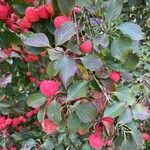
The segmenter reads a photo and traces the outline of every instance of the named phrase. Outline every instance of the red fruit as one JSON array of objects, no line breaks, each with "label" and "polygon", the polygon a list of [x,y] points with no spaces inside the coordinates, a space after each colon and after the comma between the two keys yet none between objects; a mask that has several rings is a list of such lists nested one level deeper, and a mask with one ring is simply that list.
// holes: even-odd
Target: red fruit
[{"label": "red fruit", "polygon": [[6,119],[5,123],[6,125],[10,125],[12,123],[12,119],[11,118],[7,118],[9,119]]},{"label": "red fruit", "polygon": [[32,76],[31,72],[26,72],[26,76],[30,77],[31,76]]},{"label": "red fruit", "polygon": [[25,16],[22,20],[22,25],[23,23],[24,28],[31,28],[32,27],[32,23],[30,22],[29,21]]},{"label": "red fruit", "polygon": [[49,80],[45,80],[41,82],[40,87],[40,92],[44,95],[48,97],[53,96],[58,92],[60,84],[60,82],[57,82]]},{"label": "red fruit", "polygon": [[142,134],[144,141],[150,141],[150,135],[148,133],[144,133]]},{"label": "red fruit", "polygon": [[30,111],[26,113],[26,117],[29,118],[31,118],[33,116],[33,112],[31,111]]},{"label": "red fruit", "polygon": [[18,28],[17,25],[13,24],[8,28],[11,30],[15,32],[16,32]]},{"label": "red fruit", "polygon": [[35,22],[39,21],[40,18],[39,18],[37,9],[34,7],[27,7],[25,11],[25,15],[26,17],[29,21],[30,22]]},{"label": "red fruit", "polygon": [[50,2],[46,7],[48,12],[49,12],[51,16],[54,16],[54,10],[52,2]]},{"label": "red fruit", "polygon": [[121,79],[121,75],[120,72],[114,71],[112,71],[109,76],[109,77],[112,81],[112,82],[116,83]]},{"label": "red fruit", "polygon": [[104,142],[101,136],[95,133],[94,133],[90,135],[88,139],[90,144],[93,148],[97,150],[102,148],[104,146]]},{"label": "red fruit", "polygon": [[79,6],[75,6],[73,11],[76,13],[79,13],[81,10]]},{"label": "red fruit", "polygon": [[56,29],[60,27],[60,26],[66,22],[70,21],[70,18],[66,16],[57,16],[54,20],[54,25]]},{"label": "red fruit", "polygon": [[113,143],[112,144],[112,140],[108,139],[107,138],[105,142],[107,146],[111,147]]},{"label": "red fruit", "polygon": [[16,149],[13,145],[10,150],[16,150]]},{"label": "red fruit", "polygon": [[17,127],[15,126],[19,126],[18,125],[20,122],[21,121],[17,118],[13,118],[12,122],[12,126]]},{"label": "red fruit", "polygon": [[40,74],[43,74],[45,71],[42,67],[39,71]]},{"label": "red fruit", "polygon": [[102,119],[102,123],[105,124],[113,125],[114,123],[114,119],[110,117],[103,117]]},{"label": "red fruit", "polygon": [[38,7],[38,14],[41,19],[45,19],[49,18],[50,15],[48,11],[47,10],[46,5],[42,5]]},{"label": "red fruit", "polygon": [[9,11],[7,7],[3,5],[0,5],[0,20],[2,20],[6,19],[9,14]]},{"label": "red fruit", "polygon": [[92,43],[92,42],[88,40],[88,41],[85,42],[80,45],[80,48],[81,52],[86,53],[88,53],[92,51],[92,46],[93,48]]},{"label": "red fruit", "polygon": [[49,134],[53,134],[56,130],[57,126],[50,120],[49,119],[45,119],[43,123],[42,122],[43,131],[44,131]]},{"label": "red fruit", "polygon": [[27,121],[28,120],[24,117],[22,120],[22,123],[26,123]]}]

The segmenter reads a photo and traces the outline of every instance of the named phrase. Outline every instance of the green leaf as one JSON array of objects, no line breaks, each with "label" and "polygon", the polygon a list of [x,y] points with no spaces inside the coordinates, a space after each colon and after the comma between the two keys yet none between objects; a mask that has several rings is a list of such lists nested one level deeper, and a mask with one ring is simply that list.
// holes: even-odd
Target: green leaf
[{"label": "green leaf", "polygon": [[139,57],[137,55],[130,53],[126,56],[126,58],[123,63],[124,68],[130,69],[128,70],[131,71],[135,70],[137,65],[139,62]]},{"label": "green leaf", "polygon": [[70,101],[75,99],[85,97],[87,93],[87,85],[88,81],[82,80],[84,81],[80,81],[75,83],[71,86],[68,88],[67,95],[67,100],[65,101]]},{"label": "green leaf", "polygon": [[108,34],[98,34],[93,40],[94,49],[98,51],[102,49],[102,48],[106,48],[109,44],[109,39],[107,35]]},{"label": "green leaf", "polygon": [[63,55],[64,51],[61,47],[57,47],[53,49],[48,49],[48,52],[50,60],[53,60],[51,61],[59,59],[62,55]]},{"label": "green leaf", "polygon": [[88,70],[93,71],[99,70],[102,66],[102,63],[99,57],[95,55],[89,54],[87,55],[82,58],[81,59],[82,62],[86,69],[90,69]]},{"label": "green leaf", "polygon": [[37,94],[34,94],[28,97],[27,101],[26,101],[28,106],[35,108],[37,108],[41,106],[46,102],[47,98],[40,93],[35,93]]},{"label": "green leaf", "polygon": [[41,47],[34,47],[25,45],[25,50],[32,54],[38,55],[39,54],[44,51],[45,51],[45,49]]},{"label": "green leaf", "polygon": [[34,147],[36,146],[36,142],[32,139],[30,139],[26,141],[23,143],[23,145],[22,149],[25,150],[30,150]]},{"label": "green leaf", "polygon": [[71,112],[73,113],[70,113],[67,123],[67,128],[72,131],[75,132],[80,128],[80,125],[81,123],[78,117],[75,113]]},{"label": "green leaf", "polygon": [[67,57],[67,55],[66,57],[65,55],[61,57],[58,61],[58,68],[60,77],[62,80],[64,85],[67,86],[68,82],[72,76],[73,77],[75,75],[77,68],[76,62],[72,59]]},{"label": "green leaf", "polygon": [[150,110],[142,104],[139,103],[135,105],[135,106],[132,110],[133,115],[134,119],[135,119],[138,120],[136,119],[141,120],[146,120],[150,118]]},{"label": "green leaf", "polygon": [[57,124],[60,123],[61,119],[62,119],[61,114],[61,109],[59,103],[55,100],[51,102],[49,107],[48,108],[47,113],[49,114],[47,114],[50,119],[51,120],[55,123]]},{"label": "green leaf", "polygon": [[45,117],[46,109],[44,107],[40,109],[37,115],[38,121],[42,123],[43,122]]},{"label": "green leaf", "polygon": [[6,101],[0,101],[0,107],[3,108],[8,108],[13,106],[14,104],[12,102]]},{"label": "green leaf", "polygon": [[68,22],[64,23],[64,24],[59,27],[61,28],[58,28],[55,32],[55,39],[57,47],[59,45],[61,45],[70,40],[72,36],[74,36],[76,33],[76,27],[74,23],[72,22]]},{"label": "green leaf", "polygon": [[46,35],[42,33],[31,33],[29,34],[21,35],[22,40],[24,43],[25,44],[32,47],[49,47],[50,46],[49,41]]},{"label": "green leaf", "polygon": [[115,94],[118,98],[120,101],[125,102],[129,105],[131,105],[135,102],[135,98],[131,91],[132,90],[127,87],[123,86],[124,87],[120,87],[115,93]]},{"label": "green leaf", "polygon": [[58,5],[58,6],[62,13],[66,15],[67,16],[69,16],[71,12],[74,7],[75,3],[75,0],[59,0],[57,1]]},{"label": "green leaf", "polygon": [[129,107],[127,107],[119,117],[118,122],[118,124],[122,124],[125,125],[127,123],[131,122],[133,117],[132,114],[132,113]]},{"label": "green leaf", "polygon": [[81,121],[82,122],[87,123],[93,121],[96,116],[96,106],[95,108],[94,104],[90,103],[82,103],[84,104],[79,104],[76,109],[75,111],[77,115]]},{"label": "green leaf", "polygon": [[129,135],[127,139],[124,139],[123,143],[121,145],[120,150],[139,150],[139,149],[134,140],[132,136],[130,134],[130,137]]},{"label": "green leaf", "polygon": [[115,39],[113,40],[111,46],[111,52],[112,56],[113,56],[117,59],[121,61],[124,60],[126,55],[129,51],[131,47],[132,41],[128,38],[127,38],[123,37],[125,38]]},{"label": "green leaf", "polygon": [[87,7],[93,4],[93,0],[76,0],[76,5],[82,7]]},{"label": "green leaf", "polygon": [[109,0],[108,5],[107,3],[106,13],[105,17],[107,22],[109,22],[117,18],[120,14],[122,10],[123,4],[124,3],[120,0]]},{"label": "green leaf", "polygon": [[42,145],[44,149],[45,150],[53,150],[55,146],[51,140],[50,139],[46,139],[46,140]]},{"label": "green leaf", "polygon": [[47,67],[46,70],[47,73],[50,78],[51,78],[57,75],[58,73],[58,69],[57,64],[58,66],[58,61],[55,60],[55,61],[50,62]]},{"label": "green leaf", "polygon": [[120,115],[121,115],[125,108],[125,103],[119,102],[121,103],[114,103],[110,106],[108,108],[107,106],[104,112],[104,116],[115,117],[119,116]]},{"label": "green leaf", "polygon": [[123,34],[127,35],[133,40],[138,41],[143,39],[143,34],[141,29],[140,26],[137,25],[137,24],[130,22],[125,22],[127,23],[122,23],[119,27],[118,25],[118,29],[120,29],[123,33]]}]

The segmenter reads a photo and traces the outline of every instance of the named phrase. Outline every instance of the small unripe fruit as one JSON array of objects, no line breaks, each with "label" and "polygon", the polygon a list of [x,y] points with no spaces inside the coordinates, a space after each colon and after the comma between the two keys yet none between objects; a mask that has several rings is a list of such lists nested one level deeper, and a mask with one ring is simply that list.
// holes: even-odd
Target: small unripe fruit
[{"label": "small unripe fruit", "polygon": [[120,78],[121,80],[121,76],[120,72],[114,71],[112,71],[109,76],[109,77],[112,81],[112,82],[116,83],[119,82]]},{"label": "small unripe fruit", "polygon": [[39,21],[40,18],[39,18],[37,9],[34,7],[27,7],[25,11],[25,15],[26,17],[29,21],[30,22],[35,22]]},{"label": "small unripe fruit", "polygon": [[60,84],[60,82],[57,82],[49,80],[45,80],[41,82],[40,87],[40,92],[44,95],[48,97],[53,96],[58,92]]},{"label": "small unripe fruit", "polygon": [[83,43],[80,45],[80,48],[81,52],[86,53],[88,53],[92,51],[92,46],[93,48],[92,43],[91,41],[87,41]]},{"label": "small unripe fruit", "polygon": [[66,22],[70,21],[70,18],[66,16],[57,16],[54,20],[54,25],[56,29],[60,27],[60,26]]}]

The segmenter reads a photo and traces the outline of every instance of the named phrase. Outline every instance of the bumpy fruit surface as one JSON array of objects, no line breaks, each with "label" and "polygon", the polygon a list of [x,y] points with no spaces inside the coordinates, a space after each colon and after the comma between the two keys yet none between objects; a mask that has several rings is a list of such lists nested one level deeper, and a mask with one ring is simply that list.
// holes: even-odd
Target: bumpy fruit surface
[{"label": "bumpy fruit surface", "polygon": [[53,96],[58,92],[60,84],[61,83],[49,80],[45,80],[41,82],[40,86],[40,90],[42,94],[48,97]]},{"label": "bumpy fruit surface", "polygon": [[2,20],[6,19],[9,14],[9,11],[7,7],[3,5],[0,5],[0,20]]},{"label": "bumpy fruit surface", "polygon": [[91,41],[87,41],[83,43],[80,45],[80,48],[81,52],[86,53],[88,53],[92,51],[92,42]]},{"label": "bumpy fruit surface", "polygon": [[41,19],[45,19],[49,18],[50,15],[48,11],[47,10],[46,5],[42,5],[38,7],[38,14]]},{"label": "bumpy fruit surface", "polygon": [[34,7],[28,7],[27,9],[26,7],[25,14],[25,15],[29,22],[35,22],[39,21],[40,18],[38,14],[38,10]]},{"label": "bumpy fruit surface", "polygon": [[56,29],[60,27],[63,23],[70,21],[70,18],[66,16],[57,16],[54,20],[54,25]]},{"label": "bumpy fruit surface", "polygon": [[109,76],[110,79],[115,83],[119,82],[120,78],[121,80],[121,76],[120,72],[114,71],[112,71]]}]

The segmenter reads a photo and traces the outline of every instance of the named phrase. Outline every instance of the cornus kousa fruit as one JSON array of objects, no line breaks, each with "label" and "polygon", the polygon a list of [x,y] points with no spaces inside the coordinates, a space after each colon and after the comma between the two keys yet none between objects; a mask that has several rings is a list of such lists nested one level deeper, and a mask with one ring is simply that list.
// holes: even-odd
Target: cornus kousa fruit
[{"label": "cornus kousa fruit", "polygon": [[29,21],[30,22],[35,22],[39,21],[40,18],[38,14],[38,10],[34,7],[27,7],[25,11],[25,16]]},{"label": "cornus kousa fruit", "polygon": [[54,10],[53,6],[52,1],[46,6],[48,12],[49,12],[51,16],[54,16]]},{"label": "cornus kousa fruit", "polygon": [[45,119],[42,124],[43,131],[44,131],[49,134],[53,134],[56,130],[57,126],[50,120],[49,119]]},{"label": "cornus kousa fruit", "polygon": [[46,5],[42,5],[40,6],[39,6],[37,10],[38,10],[38,14],[41,19],[45,19],[49,18],[50,14],[47,10]]},{"label": "cornus kousa fruit", "polygon": [[70,21],[70,18],[66,16],[57,16],[54,20],[54,25],[56,29],[60,27],[63,23]]},{"label": "cornus kousa fruit", "polygon": [[150,141],[150,135],[147,133],[143,133],[142,136],[143,136],[143,140],[146,141]]},{"label": "cornus kousa fruit", "polygon": [[80,48],[81,52],[86,53],[88,53],[92,51],[92,46],[93,48],[92,43],[92,42],[88,40],[88,41],[85,42],[80,45]]},{"label": "cornus kousa fruit", "polygon": [[4,5],[0,5],[0,20],[2,20],[6,19],[9,14],[9,12],[8,8]]},{"label": "cornus kousa fruit", "polygon": [[40,92],[44,95],[48,97],[53,96],[58,92],[60,86],[60,82],[57,82],[49,80],[45,80],[41,82],[40,87]]},{"label": "cornus kousa fruit", "polygon": [[116,83],[120,81],[121,77],[121,76],[120,72],[114,71],[112,71],[109,76],[109,77],[112,81],[112,82]]}]

